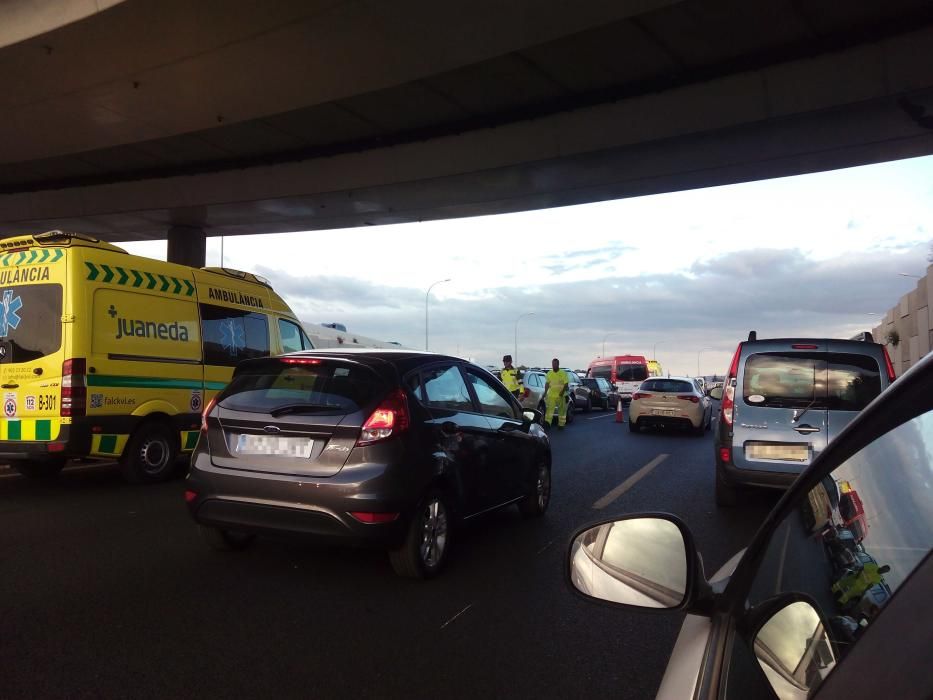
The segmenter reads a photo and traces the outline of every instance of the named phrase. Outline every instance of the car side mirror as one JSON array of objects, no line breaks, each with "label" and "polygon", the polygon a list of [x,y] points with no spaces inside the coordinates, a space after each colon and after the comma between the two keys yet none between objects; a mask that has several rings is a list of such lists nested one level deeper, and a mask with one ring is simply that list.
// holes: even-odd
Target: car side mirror
[{"label": "car side mirror", "polygon": [[717,387],[708,391],[707,395],[711,398],[718,401],[722,400],[723,396],[723,387]]},{"label": "car side mirror", "polygon": [[540,423],[543,417],[542,413],[536,410],[532,409],[527,409],[523,411],[523,420],[526,425],[530,425],[534,423]]},{"label": "car side mirror", "polygon": [[567,575],[572,588],[586,598],[621,607],[654,610],[674,610],[686,608],[697,596],[697,590],[708,589],[690,531],[682,521],[668,514],[648,514],[622,517],[585,528],[574,536],[570,546]]},{"label": "car side mirror", "polygon": [[759,626],[752,637],[755,656],[778,698],[792,698],[809,697],[836,664],[836,660],[826,623],[813,603],[802,595],[790,594],[773,599],[762,604],[766,612],[758,611]]}]

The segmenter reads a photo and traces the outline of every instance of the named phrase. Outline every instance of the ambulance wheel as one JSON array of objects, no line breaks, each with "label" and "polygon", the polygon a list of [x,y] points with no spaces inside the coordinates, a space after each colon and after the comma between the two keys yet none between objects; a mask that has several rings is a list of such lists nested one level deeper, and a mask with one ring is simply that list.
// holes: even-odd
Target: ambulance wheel
[{"label": "ambulance wheel", "polygon": [[178,451],[178,437],[167,424],[157,421],[149,421],[140,425],[132,435],[121,458],[121,466],[125,479],[131,483],[152,483],[167,480],[176,473],[176,458]]},{"label": "ambulance wheel", "polygon": [[62,457],[56,457],[43,460],[19,460],[11,461],[9,466],[26,478],[36,480],[51,479],[57,477],[65,465],[66,459]]}]

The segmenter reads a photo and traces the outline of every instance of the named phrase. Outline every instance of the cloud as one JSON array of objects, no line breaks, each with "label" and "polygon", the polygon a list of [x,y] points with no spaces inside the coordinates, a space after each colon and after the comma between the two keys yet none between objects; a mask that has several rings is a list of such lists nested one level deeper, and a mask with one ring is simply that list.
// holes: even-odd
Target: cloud
[{"label": "cloud", "polygon": [[[755,249],[728,253],[697,262],[687,272],[655,272],[639,277],[610,276],[602,279],[537,285],[532,289],[498,287],[476,290],[470,298],[431,298],[431,349],[468,356],[482,363],[495,363],[504,351],[513,351],[516,318],[530,311],[535,315],[520,322],[520,361],[541,365],[556,355],[569,365],[584,366],[602,351],[601,342],[608,333],[606,351],[648,353],[658,343],[658,357],[676,372],[694,372],[699,349],[715,348],[702,356],[713,365],[725,364],[732,349],[753,328],[763,337],[820,336],[846,337],[877,322],[868,312],[884,313],[908,290],[898,272],[926,256],[926,245],[906,251],[845,253],[828,260],[813,260],[800,250]],[[300,277],[267,271],[277,290],[307,324],[334,320],[361,334],[422,348],[424,327],[424,290],[371,284],[367,281],[334,276]]]}]

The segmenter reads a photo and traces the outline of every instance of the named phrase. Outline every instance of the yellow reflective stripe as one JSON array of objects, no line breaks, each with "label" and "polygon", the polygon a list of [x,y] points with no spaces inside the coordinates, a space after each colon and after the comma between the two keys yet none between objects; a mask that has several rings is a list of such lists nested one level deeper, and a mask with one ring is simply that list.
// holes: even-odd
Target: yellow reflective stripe
[{"label": "yellow reflective stripe", "polygon": [[91,454],[107,456],[121,455],[129,438],[129,435],[96,434],[92,436]]},{"label": "yellow reflective stripe", "polygon": [[0,440],[9,441],[52,441],[57,439],[60,433],[61,419],[57,418],[23,418],[3,419],[0,423]]}]

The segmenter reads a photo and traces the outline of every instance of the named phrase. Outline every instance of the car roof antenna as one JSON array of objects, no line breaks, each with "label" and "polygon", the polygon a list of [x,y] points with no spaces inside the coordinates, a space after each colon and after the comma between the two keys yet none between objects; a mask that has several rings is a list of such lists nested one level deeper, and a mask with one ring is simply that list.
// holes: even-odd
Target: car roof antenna
[{"label": "car roof antenna", "polygon": [[757,339],[757,331],[753,330],[749,332],[748,339],[749,342],[756,341]]}]

